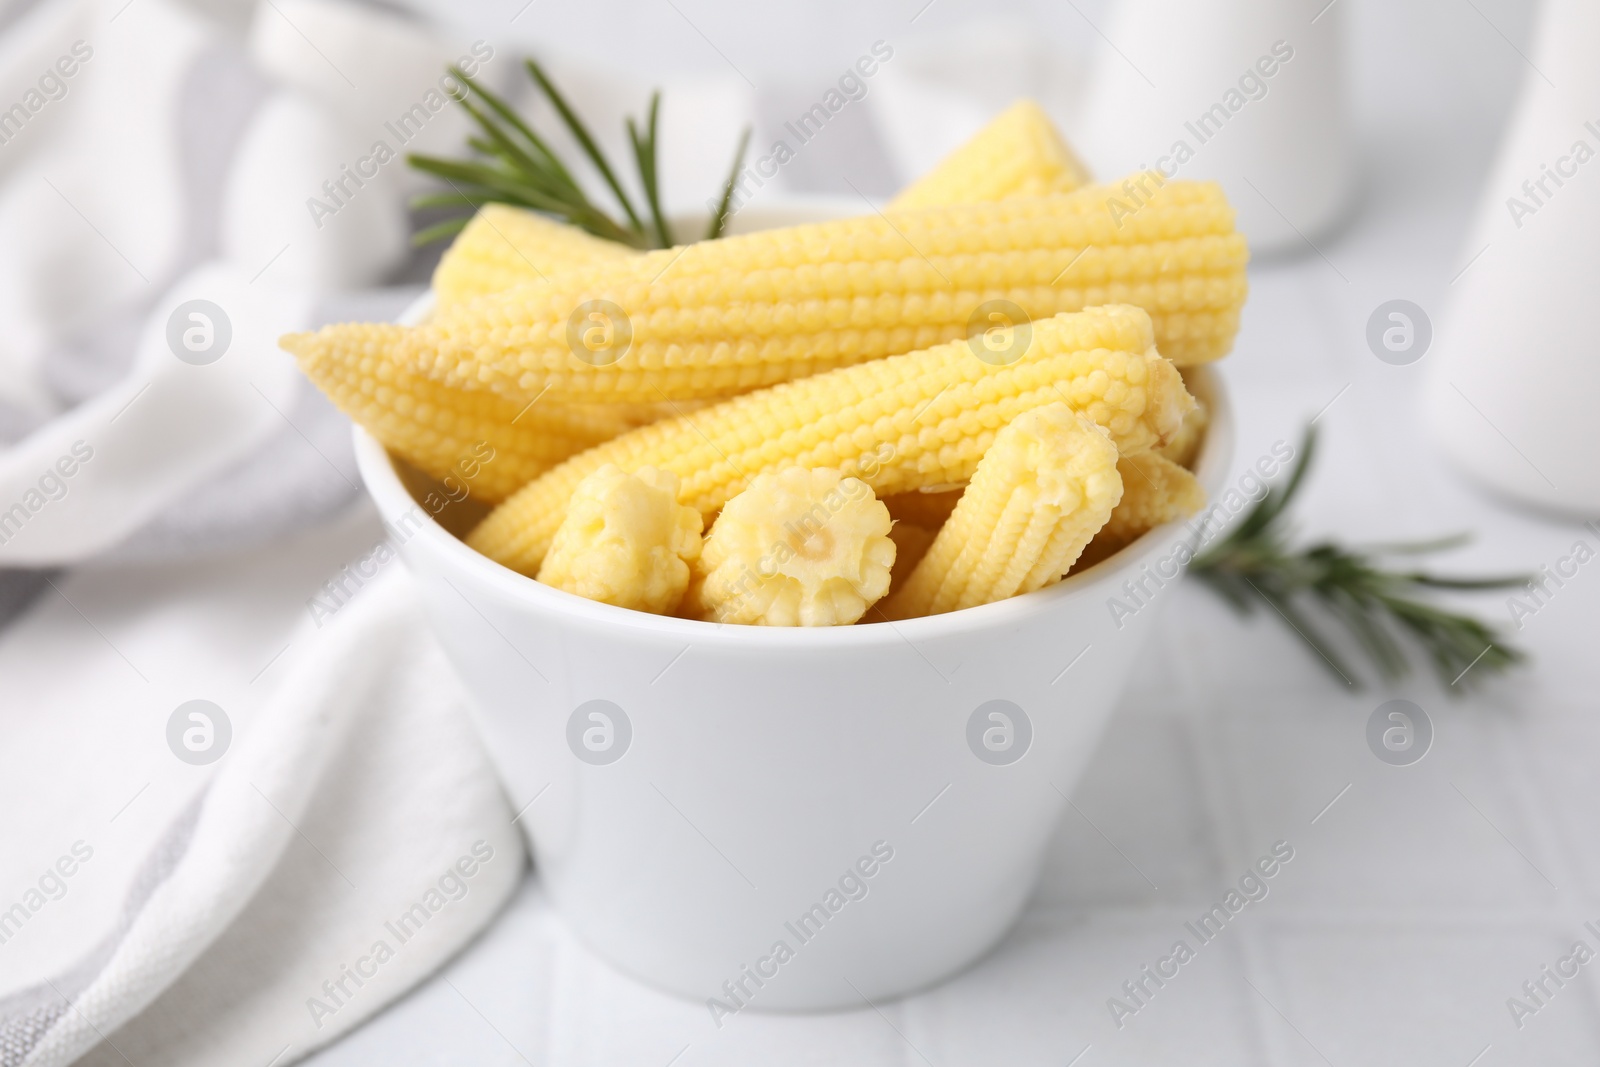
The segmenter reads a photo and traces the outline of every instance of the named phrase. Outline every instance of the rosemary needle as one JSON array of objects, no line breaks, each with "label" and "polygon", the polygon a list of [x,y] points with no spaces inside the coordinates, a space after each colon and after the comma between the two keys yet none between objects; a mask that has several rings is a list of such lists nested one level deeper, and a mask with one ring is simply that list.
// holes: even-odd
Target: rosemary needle
[{"label": "rosemary needle", "polygon": [[[1466,679],[1467,684],[1524,660],[1524,653],[1509,645],[1496,629],[1473,616],[1449,611],[1430,601],[1428,594],[1436,590],[1483,590],[1524,585],[1527,576],[1459,578],[1385,565],[1390,557],[1426,554],[1462,544],[1465,536],[1353,549],[1325,539],[1302,548],[1291,547],[1285,512],[1298,493],[1315,451],[1316,434],[1308,427],[1296,465],[1283,487],[1272,487],[1227,537],[1195,558],[1190,570],[1244,614],[1264,600],[1344,683],[1359,687],[1359,675],[1322,632],[1328,622],[1340,626],[1382,680],[1394,681],[1410,673],[1413,655],[1420,651],[1447,689]],[[1323,622],[1315,622],[1307,606],[1317,608]]]},{"label": "rosemary needle", "polygon": [[[467,138],[468,158],[446,158],[411,153],[407,158],[411,167],[444,180],[450,190],[427,194],[413,200],[414,207],[467,208],[469,212],[423,229],[412,238],[419,245],[452,236],[466,226],[474,210],[489,202],[507,203],[554,216],[602,238],[642,249],[672,247],[672,237],[661,207],[658,132],[660,92],[653,94],[642,127],[629,118],[625,125],[647,212],[639,212],[598,142],[545,71],[531,58],[524,64],[529,77],[546,98],[620,207],[621,218],[596,205],[553,149],[509,103],[453,66],[449,70],[462,87],[450,95],[474,122],[478,132]],[[741,138],[720,203],[704,239],[717,239],[725,228],[734,185],[741,170],[749,138],[748,128]]]}]

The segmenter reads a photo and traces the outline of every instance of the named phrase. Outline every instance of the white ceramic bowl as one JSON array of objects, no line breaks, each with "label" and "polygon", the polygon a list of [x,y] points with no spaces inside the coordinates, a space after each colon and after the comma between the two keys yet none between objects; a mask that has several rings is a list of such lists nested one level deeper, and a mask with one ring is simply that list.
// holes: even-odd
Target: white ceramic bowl
[{"label": "white ceramic bowl", "polygon": [[[1003,937],[1031,893],[1048,838],[1138,656],[1164,592],[1118,626],[1107,603],[1127,582],[1155,570],[1184,532],[1179,524],[1159,529],[1110,559],[1049,589],[982,607],[910,621],[812,629],[721,626],[614,608],[541,585],[475,553],[426,515],[380,444],[357,430],[356,453],[364,479],[418,584],[432,626],[477,704],[477,722],[553,899],[581,938],[616,966],[658,986],[702,1001],[719,1023],[738,1009],[837,1009],[910,992],[966,967]],[[1232,451],[1232,415],[1214,373],[1197,379],[1214,410],[1197,473],[1213,497],[1225,478]]]}]

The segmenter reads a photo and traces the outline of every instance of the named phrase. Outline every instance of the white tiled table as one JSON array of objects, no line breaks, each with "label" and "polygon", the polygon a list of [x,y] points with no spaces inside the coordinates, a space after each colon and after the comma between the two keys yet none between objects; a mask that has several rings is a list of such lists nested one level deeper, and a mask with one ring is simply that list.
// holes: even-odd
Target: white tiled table
[{"label": "white tiled table", "polygon": [[[902,1002],[828,1017],[740,1014],[719,1033],[704,1010],[624,979],[573,942],[532,879],[504,916],[442,975],[309,1063],[317,1064],[682,1064],[1218,1064],[1592,1065],[1600,1061],[1600,1019],[1591,965],[1518,1030],[1505,1002],[1581,937],[1600,950],[1583,921],[1600,918],[1600,656],[1600,562],[1586,568],[1517,635],[1534,665],[1468,699],[1451,699],[1424,678],[1393,691],[1344,692],[1274,619],[1241,620],[1198,585],[1173,590],[1145,662],[1062,820],[1036,901],[1001,949],[949,984]],[[1430,134],[1378,136],[1357,222],[1300,259],[1256,264],[1245,329],[1227,368],[1240,418],[1241,467],[1339,396],[1321,419],[1323,453],[1298,515],[1304,529],[1370,542],[1472,529],[1478,540],[1441,565],[1467,571],[1530,570],[1565,553],[1583,528],[1513,513],[1466,488],[1427,448],[1411,415],[1421,367],[1387,367],[1365,349],[1363,323],[1380,301],[1403,296],[1440,315],[1493,131],[1477,124]],[[1105,1004],[1280,838],[1296,849],[1263,902],[1248,908],[1119,1031]],[[1368,750],[1363,731],[1374,707],[1399,694],[1426,709],[1437,732],[1431,753],[1412,767],[1386,766]],[[1482,613],[1505,620],[1503,595],[1478,601]]]}]

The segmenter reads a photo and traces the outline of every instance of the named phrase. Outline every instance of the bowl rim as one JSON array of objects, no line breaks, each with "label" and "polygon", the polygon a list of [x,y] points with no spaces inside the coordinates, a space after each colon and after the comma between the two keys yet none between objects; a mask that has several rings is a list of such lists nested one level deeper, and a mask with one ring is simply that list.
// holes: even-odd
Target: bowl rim
[{"label": "bowl rim", "polygon": [[[563,616],[582,622],[698,642],[716,641],[740,649],[817,649],[915,643],[1028,624],[1064,610],[1065,603],[1088,595],[1134,571],[1161,547],[1171,544],[1170,535],[1186,523],[1182,519],[1157,527],[1112,556],[1045,589],[970,608],[905,620],[862,621],[847,626],[781,627],[715,623],[655,614],[597,602],[541,583],[485,557],[443,528],[406,489],[387,450],[359,425],[352,426],[355,457],[364,483],[384,519],[416,509],[421,518],[404,543],[421,538],[452,568],[520,609]],[[1229,472],[1234,449],[1235,417],[1224,378],[1213,363],[1184,368],[1185,375],[1195,379],[1210,408],[1207,428],[1193,470],[1207,495],[1207,508],[1216,502]],[[823,197],[747,206],[744,222],[755,227],[792,223],[796,214],[820,220],[840,215],[844,200]],[[399,315],[399,323],[413,326],[431,313],[435,298],[430,288]],[[1171,580],[1181,577],[1186,564]]]}]

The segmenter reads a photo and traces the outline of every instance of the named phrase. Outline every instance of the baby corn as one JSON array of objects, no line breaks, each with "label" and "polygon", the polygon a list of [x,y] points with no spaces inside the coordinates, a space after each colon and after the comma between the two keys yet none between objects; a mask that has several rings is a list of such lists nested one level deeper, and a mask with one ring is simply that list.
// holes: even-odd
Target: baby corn
[{"label": "baby corn", "polygon": [[966,336],[980,304],[1008,300],[1036,320],[1093,306],[1126,302],[1149,310],[1162,353],[1179,365],[1216,359],[1231,348],[1246,290],[1247,248],[1218,185],[1171,181],[1157,188],[1130,215],[1115,217],[1107,202],[1129,195],[1120,188],[1087,187],[1071,194],[942,207],[761,232],[645,254],[617,266],[587,268],[441,309],[431,326],[440,343],[433,376],[522,398],[542,394],[569,401],[647,401],[730,395],[880,357],[917,350]]},{"label": "baby corn", "polygon": [[629,475],[611,464],[597,470],[579,484],[537,577],[541,582],[593,600],[647,612],[672,613],[691,579],[689,563],[700,555],[702,521],[699,513],[676,503],[678,484],[676,476],[646,466]]},{"label": "baby corn", "polygon": [[550,400],[519,404],[491,392],[458,388],[439,383],[413,370],[425,356],[414,344],[420,335],[403,327],[383,324],[358,324],[282,337],[280,344],[295,356],[302,370],[341,410],[396,454],[434,478],[457,478],[473,497],[495,504],[564,459],[637,426],[632,410],[566,405]]},{"label": "baby corn", "polygon": [[933,169],[899,193],[887,206],[890,211],[909,210],[938,205],[995,201],[1015,196],[1036,196],[1056,192],[1069,192],[1090,182],[1089,170],[1079,161],[1043,110],[1032,100],[1024,99],[1016,101]]},{"label": "baby corn", "polygon": [[1196,513],[1205,504],[1205,493],[1195,476],[1184,468],[1152,451],[1122,458],[1117,465],[1124,487],[1124,495],[1104,527],[1098,533],[1080,561],[1081,566],[1089,566],[1117,552],[1159,525]]},{"label": "baby corn", "polygon": [[951,516],[906,583],[881,608],[889,620],[941,613],[996,601],[1042,588],[1059,580],[1106,521],[1123,492],[1116,447],[1099,426],[1060,402],[1022,413],[996,437]]},{"label": "baby corn", "polygon": [[528,282],[545,280],[570,268],[622,261],[638,257],[635,251],[619,243],[601,239],[574,227],[525,209],[494,203],[484,205],[449,247],[435,271],[432,282],[438,305],[442,307]]},{"label": "baby corn", "polygon": [[1125,487],[1124,496],[1102,532],[1109,538],[1123,537],[1129,542],[1153,528],[1175,519],[1190,516],[1205,504],[1205,493],[1195,476],[1184,468],[1157,454],[1151,452],[1122,458],[1118,463]]},{"label": "baby corn", "polygon": [[965,342],[948,343],[920,352],[842,369],[729,400],[697,413],[643,427],[582,453],[535,480],[496,509],[471,534],[467,543],[486,556],[524,573],[536,569],[579,481],[609,462],[627,471],[651,464],[682,478],[679,501],[709,516],[762,473],[788,466],[831,467],[861,478],[880,495],[968,481],[996,432],[1024,411],[1061,400],[1107,430],[1118,448],[1130,454],[1150,449],[1176,431],[1192,402],[1176,369],[1153,348],[1150,317],[1137,307],[1111,306],[1034,322],[1027,351],[1014,362],[1002,366],[980,360]]},{"label": "baby corn", "polygon": [[1163,457],[1183,467],[1191,468],[1209,423],[1209,413],[1205,404],[1197,396],[1195,407],[1185,419],[1177,434],[1167,443],[1156,450]]},{"label": "baby corn", "polygon": [[722,623],[817,626],[851,624],[888,591],[896,551],[887,510],[864,482],[829,468],[789,467],[754,478],[749,487],[727,502],[706,538],[696,567],[690,602],[701,618]]}]

